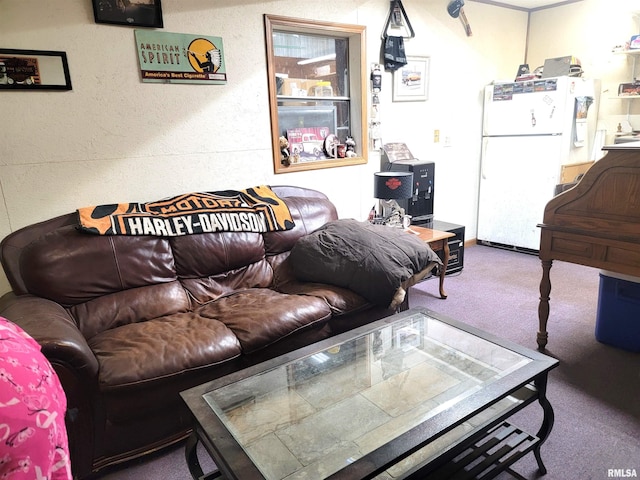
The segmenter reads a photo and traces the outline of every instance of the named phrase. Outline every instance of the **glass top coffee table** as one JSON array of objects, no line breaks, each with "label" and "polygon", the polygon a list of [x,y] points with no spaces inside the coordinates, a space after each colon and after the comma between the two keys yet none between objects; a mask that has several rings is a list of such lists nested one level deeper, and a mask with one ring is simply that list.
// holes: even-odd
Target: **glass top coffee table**
[{"label": "glass top coffee table", "polygon": [[[299,479],[337,479],[454,478],[491,478],[532,450],[542,473],[546,473],[539,450],[553,427],[553,411],[545,395],[548,372],[559,362],[537,351],[529,350],[423,308],[411,309],[183,392],[182,396],[194,416],[194,431],[187,444],[186,456],[193,478],[294,480]],[[534,436],[505,421],[509,416],[537,400],[544,413],[541,427]],[[205,475],[197,461],[196,446],[201,442],[219,469]]]}]

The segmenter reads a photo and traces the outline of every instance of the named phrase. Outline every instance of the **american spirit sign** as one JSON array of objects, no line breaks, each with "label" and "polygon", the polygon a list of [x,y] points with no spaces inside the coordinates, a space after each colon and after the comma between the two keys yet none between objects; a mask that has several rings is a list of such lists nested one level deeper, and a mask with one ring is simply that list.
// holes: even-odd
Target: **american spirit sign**
[{"label": "american spirit sign", "polygon": [[142,81],[153,83],[226,84],[227,78],[222,39],[217,37],[144,30],[136,30],[135,35]]}]

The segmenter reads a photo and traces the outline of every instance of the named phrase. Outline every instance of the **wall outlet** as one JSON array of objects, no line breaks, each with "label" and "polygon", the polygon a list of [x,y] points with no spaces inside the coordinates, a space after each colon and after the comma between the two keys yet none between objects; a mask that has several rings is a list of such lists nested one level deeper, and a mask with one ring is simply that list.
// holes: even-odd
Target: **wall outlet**
[{"label": "wall outlet", "polygon": [[451,147],[452,145],[452,137],[448,135],[445,135],[444,140],[444,146],[447,147]]},{"label": "wall outlet", "polygon": [[440,141],[440,130],[436,129],[435,128],[434,133],[433,142],[435,143],[439,143]]}]

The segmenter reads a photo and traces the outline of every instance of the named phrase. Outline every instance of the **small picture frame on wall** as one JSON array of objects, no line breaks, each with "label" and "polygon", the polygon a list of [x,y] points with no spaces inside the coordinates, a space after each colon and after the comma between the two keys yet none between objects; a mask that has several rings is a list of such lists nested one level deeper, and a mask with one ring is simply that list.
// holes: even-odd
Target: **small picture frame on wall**
[{"label": "small picture frame on wall", "polygon": [[59,51],[0,49],[0,90],[71,90],[72,88],[66,52]]},{"label": "small picture frame on wall", "polygon": [[423,56],[407,56],[407,64],[395,71],[393,75],[393,102],[410,101],[426,101],[428,97],[429,69],[429,57]]},{"label": "small picture frame on wall", "polygon": [[98,23],[144,27],[159,28],[163,28],[163,22],[161,4],[161,0],[92,0],[93,5],[95,22]]}]

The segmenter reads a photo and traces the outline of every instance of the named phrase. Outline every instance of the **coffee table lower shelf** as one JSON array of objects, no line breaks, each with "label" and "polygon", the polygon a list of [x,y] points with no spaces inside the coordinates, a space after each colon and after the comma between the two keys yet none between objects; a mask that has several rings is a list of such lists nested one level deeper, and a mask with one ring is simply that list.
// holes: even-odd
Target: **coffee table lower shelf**
[{"label": "coffee table lower shelf", "polygon": [[[430,479],[465,480],[475,479],[480,480],[488,480],[509,469],[512,464],[534,449],[536,445],[540,443],[540,439],[507,422],[503,422],[487,431],[480,439],[474,439],[471,443],[465,442],[453,450],[448,457],[455,454],[454,458],[428,474]],[[408,478],[423,478],[425,470],[420,470]],[[544,466],[540,465],[541,475],[546,473]]]},{"label": "coffee table lower shelf", "polygon": [[[429,468],[419,469],[406,479],[422,479],[426,473],[430,480],[490,480],[506,470],[515,475],[508,467],[533,450],[536,445],[540,443],[540,439],[505,421],[477,435],[470,441],[463,442],[447,453],[448,461],[434,470],[431,464]],[[188,440],[189,444],[186,449],[189,468],[194,480],[205,480],[224,479],[221,472],[217,470],[204,474],[196,457],[196,448],[199,438],[195,433]],[[544,475],[547,470],[540,464],[540,473]]]}]

